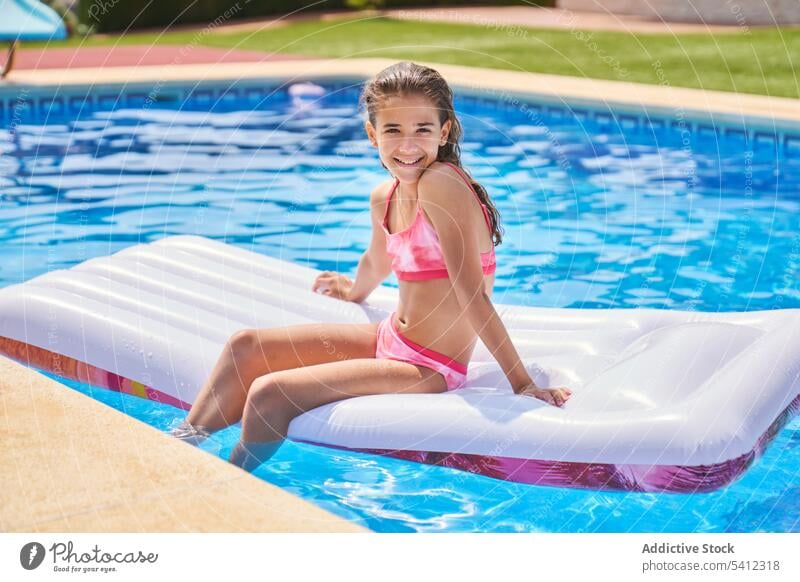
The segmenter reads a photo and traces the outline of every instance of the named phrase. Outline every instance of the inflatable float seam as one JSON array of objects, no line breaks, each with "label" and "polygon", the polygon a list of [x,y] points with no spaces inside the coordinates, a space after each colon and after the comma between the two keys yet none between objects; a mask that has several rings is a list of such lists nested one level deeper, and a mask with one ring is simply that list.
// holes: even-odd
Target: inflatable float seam
[{"label": "inflatable float seam", "polygon": [[[232,281],[228,280],[223,288],[227,293],[232,289],[235,294],[242,295],[249,300],[272,307],[280,307],[300,316],[309,308],[296,296],[287,296],[268,290],[275,287],[275,281],[262,280],[261,285],[249,284],[239,280]],[[145,257],[162,263],[166,263],[183,273],[192,281],[198,281],[205,285],[209,285],[214,281],[220,281],[220,275],[212,270],[186,266],[186,264],[175,258],[167,258],[154,254]],[[333,298],[311,293],[309,283],[309,290],[305,293],[309,296],[317,295],[320,300],[325,300],[329,302],[335,313],[341,314],[352,313],[350,314],[362,313],[355,304],[343,302]],[[153,268],[158,267],[145,261],[145,264]],[[129,253],[124,256],[130,260],[133,253]],[[197,279],[193,278],[192,274],[201,275]],[[136,254],[137,259],[143,258],[141,254]]]}]

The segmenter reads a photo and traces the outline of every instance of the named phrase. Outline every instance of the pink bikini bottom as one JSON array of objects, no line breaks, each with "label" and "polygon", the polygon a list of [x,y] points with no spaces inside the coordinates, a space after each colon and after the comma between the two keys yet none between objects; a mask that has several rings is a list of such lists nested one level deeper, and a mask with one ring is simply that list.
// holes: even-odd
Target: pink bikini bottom
[{"label": "pink bikini bottom", "polygon": [[377,332],[377,347],[375,357],[379,359],[392,359],[430,368],[442,375],[446,383],[447,390],[455,390],[464,386],[467,378],[467,367],[447,356],[418,344],[401,335],[396,326],[393,313],[380,322]]}]

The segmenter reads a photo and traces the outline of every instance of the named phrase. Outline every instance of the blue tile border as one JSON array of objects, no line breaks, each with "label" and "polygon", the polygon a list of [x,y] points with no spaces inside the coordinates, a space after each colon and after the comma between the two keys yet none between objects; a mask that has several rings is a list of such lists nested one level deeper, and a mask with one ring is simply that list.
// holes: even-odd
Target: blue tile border
[{"label": "blue tile border", "polygon": [[[715,118],[695,119],[675,112],[631,111],[598,101],[596,105],[584,102],[577,106],[557,101],[539,100],[534,96],[456,91],[456,108],[460,113],[480,118],[488,112],[500,111],[521,123],[552,125],[577,124],[587,132],[596,131],[641,135],[658,135],[668,139],[687,139],[707,143],[725,141],[764,151],[771,150],[779,155],[798,155],[800,151],[800,129],[770,128],[761,120],[747,127],[748,120],[724,121]],[[6,87],[0,90],[0,125],[5,126],[22,123],[69,120],[82,113],[93,111],[108,111],[118,108],[145,108],[157,103],[173,103],[186,110],[203,110],[213,107],[230,107],[237,104],[253,107],[292,99],[288,90],[291,85],[274,80],[249,79],[237,82],[211,82],[194,84],[173,82],[158,85],[134,84],[121,88],[114,85],[87,87],[48,88],[42,87]],[[364,79],[321,79],[315,82],[326,88],[325,103],[356,107]]]},{"label": "blue tile border", "polygon": [[617,117],[619,125],[624,129],[627,130],[637,131],[642,124],[642,120],[637,116],[629,114],[618,114]]},{"label": "blue tile border", "polygon": [[143,107],[147,100],[147,93],[132,92],[126,94],[124,102],[126,107],[131,108],[138,108]]},{"label": "blue tile border", "polygon": [[472,114],[476,106],[480,105],[484,112],[488,109],[500,110],[507,114],[517,110],[520,123],[525,123],[525,112],[540,115],[538,122],[559,126],[566,119],[590,132],[594,130],[632,135],[658,135],[670,140],[683,140],[686,135],[690,143],[718,144],[722,142],[734,142],[737,146],[751,149],[756,147],[764,152],[768,148],[777,154],[788,155],[797,155],[800,147],[800,125],[796,130],[780,128],[764,129],[764,120],[753,120],[751,127],[747,126],[749,119],[726,119],[726,114],[708,115],[705,120],[676,112],[631,111],[601,102],[593,109],[584,102],[576,106],[566,104],[536,103],[518,95],[504,94],[495,98],[493,107],[491,101],[468,94],[456,97],[457,109],[467,111]]},{"label": "blue tile border", "polygon": [[647,117],[646,125],[651,133],[659,132],[663,132],[667,126],[667,121],[664,119],[652,118],[648,116]]},{"label": "blue tile border", "polygon": [[779,151],[778,145],[779,141],[777,134],[766,133],[762,131],[758,131],[754,133],[753,140],[754,146],[756,150],[764,150],[768,149],[775,152]]}]

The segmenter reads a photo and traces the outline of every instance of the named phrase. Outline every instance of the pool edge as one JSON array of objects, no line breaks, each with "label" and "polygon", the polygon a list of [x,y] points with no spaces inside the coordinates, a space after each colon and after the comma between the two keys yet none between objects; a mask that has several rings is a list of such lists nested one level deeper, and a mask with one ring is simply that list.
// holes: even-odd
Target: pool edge
[{"label": "pool edge", "polygon": [[[800,100],[753,94],[696,89],[672,86],[666,76],[661,84],[648,84],[446,64],[423,61],[416,61],[435,68],[445,76],[456,91],[501,93],[501,97],[523,95],[546,101],[575,105],[600,104],[617,109],[669,113],[697,119],[714,118],[725,120],[747,119],[762,125],[795,129],[800,128]],[[40,90],[56,87],[101,86],[157,83],[159,87],[171,83],[254,80],[263,79],[291,81],[317,80],[365,79],[401,59],[367,58],[353,58],[251,63],[233,63],[190,65],[175,65],[20,71],[0,85],[0,92],[23,89]]]},{"label": "pool edge", "polygon": [[0,465],[3,477],[0,481],[0,530],[6,532],[151,532],[317,532],[336,533],[369,531],[251,475],[206,452],[173,439],[143,423],[56,382],[6,357],[0,357]]}]

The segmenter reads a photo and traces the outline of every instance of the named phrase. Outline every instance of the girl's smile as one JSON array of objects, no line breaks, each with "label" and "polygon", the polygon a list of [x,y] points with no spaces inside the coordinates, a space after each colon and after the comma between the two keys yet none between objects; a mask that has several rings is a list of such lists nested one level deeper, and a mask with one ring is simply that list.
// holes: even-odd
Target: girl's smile
[{"label": "girl's smile", "polygon": [[386,168],[402,182],[415,183],[423,171],[438,158],[439,148],[447,143],[451,123],[448,119],[443,125],[439,121],[439,111],[427,97],[415,94],[388,97],[376,115],[376,128],[367,120],[366,130],[373,145],[378,147],[380,158]]}]

